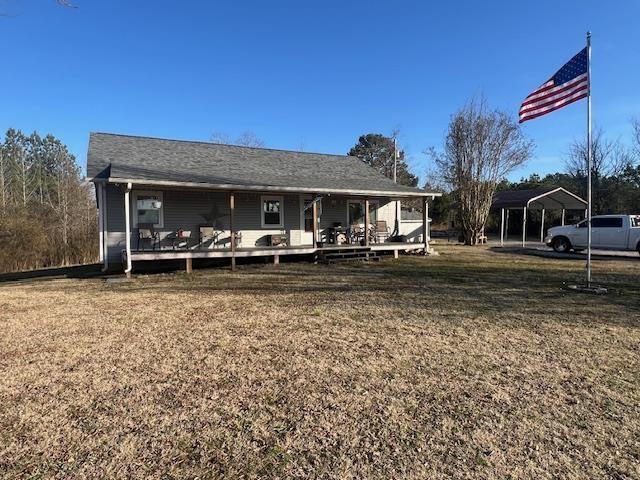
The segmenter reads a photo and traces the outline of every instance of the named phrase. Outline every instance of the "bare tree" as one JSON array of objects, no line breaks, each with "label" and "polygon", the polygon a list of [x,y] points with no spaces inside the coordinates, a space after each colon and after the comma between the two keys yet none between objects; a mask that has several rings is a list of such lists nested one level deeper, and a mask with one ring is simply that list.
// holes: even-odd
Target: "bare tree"
[{"label": "bare tree", "polygon": [[250,131],[246,131],[239,136],[234,143],[241,146],[260,148],[265,146],[265,142],[252,132]]},{"label": "bare tree", "polygon": [[535,144],[525,138],[518,124],[504,112],[489,109],[483,98],[470,101],[452,117],[445,140],[443,153],[432,149],[429,152],[435,162],[437,170],[444,183],[451,189],[457,209],[465,244],[470,245],[478,244],[488,216],[493,196],[498,182],[516,168],[524,164],[531,156]]},{"label": "bare tree", "polygon": [[265,142],[254,133],[250,131],[246,131],[234,140],[231,140],[230,136],[224,132],[217,131],[211,134],[210,139],[212,143],[242,146],[260,148],[265,146]]},{"label": "bare tree", "polygon": [[[608,140],[600,128],[594,131],[592,135],[592,161],[591,165],[592,187],[592,207],[595,214],[604,211],[607,193],[603,186],[603,181],[621,174],[627,166],[632,165],[632,155],[629,149],[618,140]],[[586,197],[587,193],[588,149],[586,139],[575,140],[570,146],[565,161],[565,169],[567,173],[577,180],[581,186],[581,196]]]}]

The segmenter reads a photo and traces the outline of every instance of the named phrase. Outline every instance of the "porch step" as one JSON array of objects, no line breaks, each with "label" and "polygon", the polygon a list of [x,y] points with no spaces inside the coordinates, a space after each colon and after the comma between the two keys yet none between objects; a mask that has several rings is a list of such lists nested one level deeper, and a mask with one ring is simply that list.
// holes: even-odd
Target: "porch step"
[{"label": "porch step", "polygon": [[381,257],[379,256],[377,252],[373,252],[368,248],[358,248],[360,249],[355,249],[330,252],[323,252],[319,254],[318,261],[322,263],[333,263],[345,261],[379,261]]}]

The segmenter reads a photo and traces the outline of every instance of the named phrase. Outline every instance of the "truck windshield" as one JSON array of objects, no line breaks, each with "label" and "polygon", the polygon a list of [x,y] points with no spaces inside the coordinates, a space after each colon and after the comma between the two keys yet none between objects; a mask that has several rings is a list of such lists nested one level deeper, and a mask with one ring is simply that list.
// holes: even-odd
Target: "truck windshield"
[{"label": "truck windshield", "polygon": [[631,216],[630,219],[631,227],[634,228],[640,228],[640,216]]}]

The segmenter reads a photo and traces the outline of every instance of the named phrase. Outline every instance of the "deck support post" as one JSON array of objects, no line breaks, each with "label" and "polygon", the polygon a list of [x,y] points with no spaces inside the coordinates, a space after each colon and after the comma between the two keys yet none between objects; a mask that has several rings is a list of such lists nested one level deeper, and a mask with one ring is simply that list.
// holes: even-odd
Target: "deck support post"
[{"label": "deck support post", "polygon": [[522,243],[522,247],[525,247],[526,237],[526,231],[527,213],[527,206],[523,207],[523,218]]},{"label": "deck support post", "polygon": [[124,197],[125,219],[125,240],[126,262],[125,275],[126,273],[127,279],[131,277],[132,266],[131,253],[131,235],[130,204],[130,194],[132,187],[132,183],[127,183],[125,188]]},{"label": "deck support post", "polygon": [[561,220],[561,225],[564,226],[565,224],[565,210],[563,207],[562,211]]},{"label": "deck support post", "polygon": [[317,199],[315,194],[312,201],[312,219],[313,227],[312,226],[313,243],[312,241],[313,248],[317,248],[318,244],[318,216]]},{"label": "deck support post", "polygon": [[186,258],[185,261],[185,270],[187,274],[191,274],[192,272],[192,258]]},{"label": "deck support post", "polygon": [[234,271],[236,270],[236,262],[235,251],[236,243],[235,241],[236,235],[234,223],[235,203],[235,195],[233,192],[229,194],[230,221],[230,225],[231,259],[231,270]]},{"label": "deck support post", "polygon": [[544,242],[544,232],[545,214],[545,210],[543,207],[541,217],[541,226],[540,239],[541,243]]},{"label": "deck support post", "polygon": [[394,259],[398,259],[399,257],[399,253],[397,249],[395,249],[393,250],[394,254]]},{"label": "deck support post", "polygon": [[428,219],[429,221],[428,212],[428,201],[425,197],[423,204],[423,220],[422,233],[424,245],[424,255],[427,255],[429,252],[429,242]]},{"label": "deck support post", "polygon": [[280,261],[279,263],[279,254],[275,254],[273,260],[274,265],[279,265]]},{"label": "deck support post", "polygon": [[505,214],[505,210],[503,207],[501,210],[501,215],[500,234],[500,243],[501,247],[504,246],[504,228]]}]

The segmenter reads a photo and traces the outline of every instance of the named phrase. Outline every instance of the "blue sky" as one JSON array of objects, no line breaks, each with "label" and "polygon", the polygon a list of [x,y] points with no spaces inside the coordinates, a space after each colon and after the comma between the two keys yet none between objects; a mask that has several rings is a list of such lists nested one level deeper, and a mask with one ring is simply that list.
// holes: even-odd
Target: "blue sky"
[{"label": "blue sky", "polygon": [[[629,132],[629,118],[640,115],[639,75],[640,71],[640,1],[605,2],[592,0],[556,2],[473,1],[449,2],[400,1],[284,0],[260,1],[76,0],[77,9],[62,8],[53,0],[0,0],[0,10],[12,16],[0,18],[0,130],[15,127],[27,131],[50,132],[63,140],[84,166],[90,130],[208,141],[213,131],[227,132],[232,138],[250,129],[270,147],[344,154],[362,133],[401,130],[401,140],[415,173],[424,176],[429,165],[422,151],[429,146],[440,146],[450,115],[474,95],[484,94],[491,106],[509,111],[516,118],[520,101],[584,46],[586,29],[593,31],[593,120],[612,136],[624,138]],[[585,100],[524,125],[525,132],[537,143],[535,158],[511,178],[534,172],[545,173],[562,169],[562,157],[572,139],[585,133]]]}]

